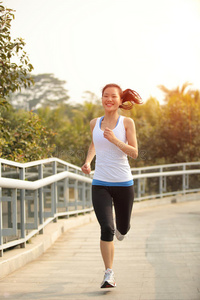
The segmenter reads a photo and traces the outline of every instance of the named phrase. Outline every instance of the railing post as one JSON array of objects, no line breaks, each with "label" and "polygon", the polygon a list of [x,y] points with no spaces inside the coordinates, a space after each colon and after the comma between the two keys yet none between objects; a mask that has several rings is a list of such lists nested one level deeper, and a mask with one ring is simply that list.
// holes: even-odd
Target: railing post
[{"label": "railing post", "polygon": [[[186,174],[183,174],[182,177],[182,194],[184,195],[185,194],[186,184]],[[187,170],[186,169],[186,165],[184,163],[183,165],[183,171]]]},{"label": "railing post", "polygon": [[[2,222],[3,224],[2,218],[3,214],[2,209],[2,189],[0,186],[0,246],[4,245],[3,244],[3,237],[2,232],[3,226]],[[3,255],[3,251],[4,250],[0,249],[0,257],[4,256]],[[2,166],[0,161],[0,179],[1,177],[1,166]]]},{"label": "railing post", "polygon": [[34,193],[34,224],[36,229],[38,229],[38,190],[35,190]]},{"label": "railing post", "polygon": [[[20,226],[21,230],[21,238],[25,238],[26,233],[25,232],[25,222],[26,218],[25,215],[26,215],[25,208],[25,191],[26,190],[22,189],[20,191],[20,206],[21,218],[21,222]],[[25,180],[25,170],[26,169],[22,168],[20,170],[20,180]],[[26,244],[25,242],[21,244],[20,245],[21,248],[25,248]]]},{"label": "railing post", "polygon": [[86,201],[86,184],[84,181],[82,184],[82,209],[85,209]]},{"label": "railing post", "polygon": [[[162,191],[163,193],[163,176],[160,175],[159,180],[159,197],[162,198],[163,196]],[[161,167],[159,169],[161,174],[163,172],[163,168]]]},{"label": "railing post", "polygon": [[[79,209],[78,208],[77,202],[78,200],[78,182],[79,181],[75,180],[74,189],[74,194],[75,200],[74,198],[75,202],[75,210]],[[77,173],[77,169],[75,172]]]},{"label": "railing post", "polygon": [[[39,223],[40,225],[44,223],[44,199],[43,188],[39,188],[41,189],[38,189],[39,199]],[[38,179],[43,179],[43,164],[41,164],[37,167],[39,168],[38,171]],[[43,234],[43,227],[39,232],[39,234]]]},{"label": "railing post", "polygon": [[13,231],[14,235],[17,235],[17,189],[13,189],[15,190],[12,190],[12,206],[13,204],[12,211],[12,223]]},{"label": "railing post", "polygon": [[[54,216],[57,212],[57,207],[58,197],[57,186],[57,182],[54,182],[52,185],[52,191],[53,203],[52,201],[53,205],[53,208]],[[55,160],[53,163],[53,175],[57,174],[57,163]],[[54,222],[57,222],[57,218],[56,219],[55,217]]]},{"label": "railing post", "polygon": [[[64,179],[64,200],[66,211],[69,211],[69,179],[68,177]],[[68,171],[69,167],[68,169],[68,166],[65,166],[65,171]],[[66,218],[69,218],[69,215],[66,215]]]},{"label": "railing post", "polygon": [[[7,206],[8,210],[8,228],[11,228],[12,226],[12,208],[11,210],[12,205],[12,201],[8,201],[7,205],[9,206]],[[11,196],[12,194],[12,189],[11,191]],[[11,198],[12,200],[12,195]]]}]

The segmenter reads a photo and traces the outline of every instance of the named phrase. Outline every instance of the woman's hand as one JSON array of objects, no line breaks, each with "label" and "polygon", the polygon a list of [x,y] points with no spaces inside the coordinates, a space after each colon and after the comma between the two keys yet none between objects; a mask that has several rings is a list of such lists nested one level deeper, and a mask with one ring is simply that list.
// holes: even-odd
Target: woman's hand
[{"label": "woman's hand", "polygon": [[104,138],[105,138],[112,143],[116,142],[117,139],[112,130],[107,127],[106,127],[104,131]]},{"label": "woman's hand", "polygon": [[137,158],[138,154],[138,148],[136,134],[135,126],[134,121],[130,118],[125,118],[124,121],[124,125],[125,127],[127,140],[128,144],[121,141],[115,136],[112,130],[107,127],[105,128],[104,133],[104,137],[108,140],[115,145],[126,154],[131,157],[135,159]]},{"label": "woman's hand", "polygon": [[90,165],[89,163],[85,163],[81,168],[83,172],[83,173],[88,174],[90,174],[91,170]]}]

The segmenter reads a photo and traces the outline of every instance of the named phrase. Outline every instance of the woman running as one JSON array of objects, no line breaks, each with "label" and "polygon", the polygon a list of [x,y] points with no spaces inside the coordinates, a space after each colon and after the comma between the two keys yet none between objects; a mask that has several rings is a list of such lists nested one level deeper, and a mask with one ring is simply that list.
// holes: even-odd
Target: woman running
[{"label": "woman running", "polygon": [[[105,267],[105,273],[101,288],[115,287],[116,283],[114,277],[114,273],[112,269],[114,257],[114,244],[113,239],[115,234],[118,240],[123,240],[130,227],[130,221],[134,197],[133,180],[127,156],[137,159],[138,153],[138,147],[134,122],[131,118],[120,116],[118,112],[118,108],[127,109],[131,109],[135,103],[141,104],[142,100],[138,93],[130,89],[123,91],[117,84],[107,84],[102,91],[102,103],[104,110],[104,116],[94,119],[90,121],[90,126],[92,134],[92,139],[84,165],[82,166],[82,170],[85,174],[89,174],[91,170],[90,164],[96,154],[95,170],[92,183],[92,200],[95,213],[101,229],[100,248]],[[115,227],[113,216],[113,205],[115,212]]]}]

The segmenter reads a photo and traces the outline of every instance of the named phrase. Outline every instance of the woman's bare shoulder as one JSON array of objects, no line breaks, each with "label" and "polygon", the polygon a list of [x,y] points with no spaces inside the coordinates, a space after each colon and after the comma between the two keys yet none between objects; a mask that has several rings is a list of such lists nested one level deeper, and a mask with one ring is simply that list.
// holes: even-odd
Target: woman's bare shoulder
[{"label": "woman's bare shoulder", "polygon": [[90,121],[90,126],[91,130],[93,130],[96,124],[97,118],[95,118]]},{"label": "woman's bare shoulder", "polygon": [[124,117],[124,123],[125,127],[135,127],[135,124],[133,119],[129,117]]}]

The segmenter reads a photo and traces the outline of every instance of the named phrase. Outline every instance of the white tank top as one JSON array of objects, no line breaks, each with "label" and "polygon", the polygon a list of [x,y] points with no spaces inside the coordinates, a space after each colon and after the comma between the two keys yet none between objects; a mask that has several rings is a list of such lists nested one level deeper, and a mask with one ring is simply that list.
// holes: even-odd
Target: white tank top
[{"label": "white tank top", "polygon": [[[127,155],[115,145],[106,139],[103,135],[103,130],[101,130],[101,123],[103,116],[97,119],[95,126],[93,130],[93,140],[95,148],[96,153],[95,170],[93,180],[93,185],[112,185],[125,186],[133,184],[133,177],[131,173],[130,166],[128,160]],[[120,115],[116,126],[113,130],[113,132],[118,139],[123,142],[127,143],[126,135],[126,131],[124,125],[124,117]]]}]

